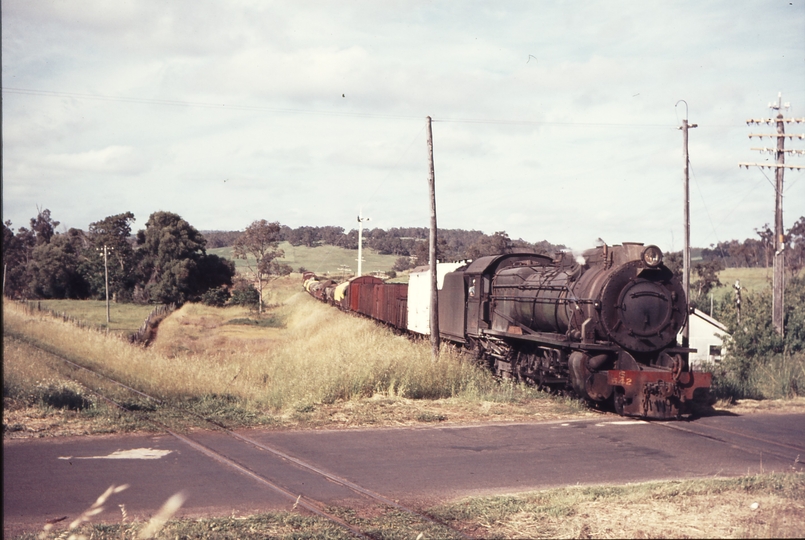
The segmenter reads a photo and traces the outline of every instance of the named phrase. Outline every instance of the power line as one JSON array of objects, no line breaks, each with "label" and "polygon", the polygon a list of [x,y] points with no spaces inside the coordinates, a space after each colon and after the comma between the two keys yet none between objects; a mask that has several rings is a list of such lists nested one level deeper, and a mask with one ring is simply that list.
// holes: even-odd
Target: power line
[{"label": "power line", "polygon": [[397,168],[401,162],[413,145],[418,139],[421,133],[425,130],[425,126],[422,126],[415,136],[410,142],[403,153],[400,156],[398,160],[392,168],[378,184],[375,189],[365,201],[364,206],[369,204],[380,189],[388,180],[393,173],[398,172]]},{"label": "power line", "polygon": [[174,106],[247,111],[334,116],[394,119],[414,119],[421,120],[420,116],[393,115],[338,111],[331,111],[296,109],[260,106],[236,105],[222,103],[200,102],[177,100],[154,99],[134,97],[108,96],[96,94],[86,94],[3,87],[2,92],[23,95],[33,95],[49,97],[65,97],[79,99],[86,99],[98,101]]},{"label": "power line", "polygon": [[[207,108],[214,109],[312,115],[381,119],[421,120],[421,115],[402,115],[302,109],[206,102],[135,97],[42,90],[21,88],[2,87],[3,93],[49,97],[61,97],[99,101],[169,106]],[[622,127],[654,128],[677,129],[669,124],[657,124],[589,122],[520,120],[488,118],[435,118],[431,121],[442,123],[486,124],[536,126],[540,125],[551,126]],[[729,125],[719,126],[712,125],[707,127],[742,127]]]},{"label": "power line", "polygon": [[434,118],[433,123],[455,123],[478,124],[522,125],[545,125],[568,126],[583,126],[590,127],[594,126],[607,127],[650,127],[672,129],[677,128],[668,124],[646,124],[624,123],[604,123],[582,122],[566,122],[544,121],[522,120],[488,119],[476,119],[446,118],[442,119]]}]

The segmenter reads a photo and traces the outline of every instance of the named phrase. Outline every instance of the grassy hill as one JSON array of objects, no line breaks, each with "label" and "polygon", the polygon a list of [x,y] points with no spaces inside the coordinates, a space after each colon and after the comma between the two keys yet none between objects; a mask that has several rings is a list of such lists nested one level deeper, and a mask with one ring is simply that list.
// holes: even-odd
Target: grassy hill
[{"label": "grassy hill", "polygon": [[[357,272],[357,250],[350,250],[330,245],[324,245],[310,248],[305,246],[293,246],[287,242],[282,242],[279,247],[286,253],[280,261],[287,263],[296,271],[301,267],[319,274],[339,274],[341,265],[347,265],[353,272]],[[371,249],[363,249],[363,273],[368,273],[380,271],[389,271],[398,257],[394,255],[382,255]],[[229,247],[209,249],[208,253],[217,255],[234,261],[238,269],[245,269],[247,261],[240,259],[233,259],[233,247]]]},{"label": "grassy hill", "polygon": [[[718,277],[723,286],[713,289],[712,293],[715,299],[719,300],[727,297],[734,298],[734,283],[739,280],[743,291],[748,292],[756,292],[771,286],[773,268],[728,268],[718,272]],[[692,274],[691,279],[695,282],[696,276]]]}]

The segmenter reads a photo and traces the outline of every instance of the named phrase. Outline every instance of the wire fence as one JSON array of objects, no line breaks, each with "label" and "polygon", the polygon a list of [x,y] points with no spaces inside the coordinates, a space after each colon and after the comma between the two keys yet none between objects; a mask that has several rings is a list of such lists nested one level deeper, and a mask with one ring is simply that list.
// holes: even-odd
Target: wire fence
[{"label": "wire fence", "polygon": [[[145,346],[149,345],[155,336],[157,328],[160,322],[177,309],[176,303],[158,305],[154,308],[137,331],[129,335],[127,338],[129,342],[139,344]],[[19,302],[24,306],[27,313],[33,315],[33,314],[44,313],[56,318],[58,318],[79,328],[91,329],[101,332],[108,333],[109,329],[107,326],[100,326],[75,317],[65,312],[58,311],[41,306],[41,301],[28,301],[24,300]]]}]

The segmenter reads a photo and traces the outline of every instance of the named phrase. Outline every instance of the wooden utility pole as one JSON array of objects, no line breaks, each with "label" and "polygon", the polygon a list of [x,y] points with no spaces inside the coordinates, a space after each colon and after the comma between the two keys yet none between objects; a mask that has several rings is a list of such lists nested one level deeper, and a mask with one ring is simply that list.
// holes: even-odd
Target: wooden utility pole
[{"label": "wooden utility pole", "polygon": [[106,304],[106,314],[107,326],[110,322],[110,310],[109,291],[108,268],[108,260],[107,255],[108,249],[105,243],[103,247],[103,251],[105,274],[105,282]]},{"label": "wooden utility pole", "polygon": [[784,278],[785,262],[784,258],[785,242],[783,220],[783,203],[784,169],[801,169],[805,167],[785,164],[785,152],[801,155],[805,154],[802,150],[786,150],[784,142],[786,137],[792,140],[796,138],[800,140],[805,139],[805,134],[785,135],[785,123],[798,123],[805,122],[805,118],[783,118],[782,109],[790,106],[782,103],[781,93],[779,93],[777,103],[770,103],[768,108],[779,111],[775,119],[747,119],[747,125],[758,124],[776,125],[776,134],[750,134],[748,138],[759,137],[762,141],[764,137],[777,138],[776,147],[768,148],[753,148],[751,149],[775,155],[775,164],[762,163],[739,163],[739,167],[745,167],[756,166],[762,168],[772,168],[776,169],[775,188],[775,218],[773,270],[773,293],[772,322],[776,332],[784,336]]},{"label": "wooden utility pole", "polygon": [[683,119],[681,129],[683,133],[683,157],[684,161],[683,172],[684,212],[684,235],[683,258],[683,285],[686,302],[685,324],[682,330],[682,346],[686,348],[689,344],[689,326],[688,322],[689,318],[690,294],[690,261],[691,257],[690,246],[690,226],[689,193],[689,163],[688,140],[688,132],[689,128],[696,128],[698,124],[688,124],[687,115],[687,103],[683,100],[679,100],[686,104],[686,117]]},{"label": "wooden utility pole", "polygon": [[430,220],[429,249],[429,259],[431,279],[431,291],[429,315],[430,317],[430,339],[432,347],[434,361],[438,360],[440,345],[440,336],[438,316],[437,267],[437,255],[436,251],[437,239],[436,201],[435,196],[435,173],[433,153],[432,126],[431,128],[432,119],[428,115],[427,124],[429,163]]},{"label": "wooden utility pole", "polygon": [[778,96],[778,104],[776,108],[779,112],[776,118],[777,136],[776,154],[775,211],[775,233],[773,267],[773,292],[772,323],[778,334],[784,335],[784,246],[785,248],[783,221],[783,190],[785,155],[785,134],[784,119],[781,110],[781,92]]}]

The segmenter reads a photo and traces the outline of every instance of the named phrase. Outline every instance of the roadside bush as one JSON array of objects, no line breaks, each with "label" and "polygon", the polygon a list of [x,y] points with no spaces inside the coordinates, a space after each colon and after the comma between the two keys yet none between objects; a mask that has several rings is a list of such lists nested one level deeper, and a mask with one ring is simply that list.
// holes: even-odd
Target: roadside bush
[{"label": "roadside bush", "polygon": [[727,325],[730,335],[725,340],[727,353],[722,363],[714,373],[714,394],[721,399],[760,398],[781,398],[796,396],[805,385],[805,278],[798,276],[789,279],[785,290],[784,335],[778,335],[772,324],[772,288],[743,294],[739,324],[737,309],[731,301],[725,299],[719,307],[719,317]]},{"label": "roadside bush", "polygon": [[31,387],[4,380],[3,391],[4,398],[9,398],[23,403],[28,406],[50,407],[56,409],[67,409],[77,411],[88,409],[93,406],[93,401],[84,394],[85,390],[79,385],[71,381],[55,380],[47,380],[38,382],[35,386]]},{"label": "roadside bush", "polygon": [[74,383],[61,381],[39,383],[36,388],[37,400],[44,406],[58,409],[81,410],[91,408],[93,404],[91,400],[83,395],[83,389]]}]

